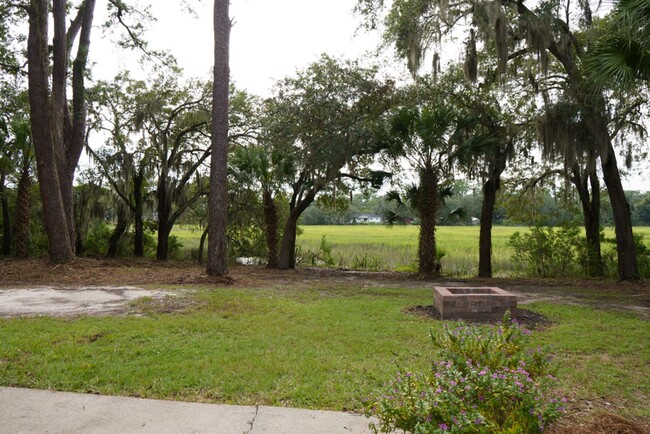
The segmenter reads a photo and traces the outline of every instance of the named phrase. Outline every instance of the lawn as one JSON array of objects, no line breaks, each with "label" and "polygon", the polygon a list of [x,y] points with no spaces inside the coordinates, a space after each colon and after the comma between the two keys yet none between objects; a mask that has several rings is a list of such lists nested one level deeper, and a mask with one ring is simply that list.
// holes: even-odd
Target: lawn
[{"label": "lawn", "polygon": [[[29,318],[0,319],[0,385],[40,388],[118,395],[238,404],[260,404],[338,410],[361,410],[363,398],[370,396],[396,373],[396,366],[418,371],[430,366],[432,355],[428,333],[443,326],[442,322],[403,313],[405,307],[431,303],[430,288],[402,288],[398,283],[379,285],[349,285],[322,280],[317,283],[296,281],[290,286],[266,283],[258,286],[205,288],[171,298],[162,304],[153,300],[140,301],[132,308],[140,314],[125,317]],[[557,359],[562,388],[576,406],[583,400],[606,401],[625,414],[650,418],[650,377],[647,370],[650,365],[650,329],[648,321],[633,315],[584,306],[539,302],[529,307],[553,320],[551,327],[535,332],[533,345],[551,345],[550,353]]]}]

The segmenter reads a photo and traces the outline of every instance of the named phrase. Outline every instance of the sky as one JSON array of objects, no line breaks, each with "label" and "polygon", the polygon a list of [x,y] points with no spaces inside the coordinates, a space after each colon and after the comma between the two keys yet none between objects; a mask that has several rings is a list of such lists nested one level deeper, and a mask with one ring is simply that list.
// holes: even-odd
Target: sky
[{"label": "sky", "polygon": [[[355,32],[360,20],[351,13],[357,0],[233,0],[230,7],[230,14],[234,24],[231,33],[230,59],[231,77],[237,87],[261,96],[269,95],[274,82],[292,74],[299,68],[304,68],[325,52],[336,57],[352,59],[362,58],[367,51],[376,49],[379,37],[362,32],[355,38]],[[185,71],[187,76],[208,78],[213,63],[212,0],[201,0],[196,8],[198,17],[193,17],[183,11],[180,2],[167,0],[153,2],[151,11],[158,21],[150,27],[147,38],[153,49],[169,49],[177,58],[179,64]],[[99,78],[106,79],[111,78],[114,70],[133,64],[133,56],[119,52],[111,47],[110,41],[102,40],[100,51],[94,51],[100,70],[94,74]]]},{"label": "sky", "polygon": [[[231,33],[230,57],[231,79],[237,87],[259,96],[270,96],[274,82],[292,74],[315,61],[325,52],[332,56],[349,59],[373,59],[380,41],[379,34],[359,30],[360,17],[352,13],[356,0],[232,0],[230,8],[231,19],[234,23]],[[192,16],[182,9],[181,1],[167,0],[152,1],[151,13],[158,20],[151,24],[147,36],[151,49],[168,49],[176,58],[188,77],[209,78],[213,60],[212,0],[193,0],[197,16]],[[96,63],[92,73],[96,79],[111,79],[119,69],[128,68],[138,77],[138,66],[133,55],[116,49],[109,36],[94,37],[91,49],[91,61]],[[646,164],[635,168],[632,175],[624,180],[625,189],[650,190],[650,167]],[[398,76],[407,77],[403,63],[394,60],[390,49],[381,51],[382,65]],[[99,25],[103,20],[103,7],[98,5],[95,22]]]}]

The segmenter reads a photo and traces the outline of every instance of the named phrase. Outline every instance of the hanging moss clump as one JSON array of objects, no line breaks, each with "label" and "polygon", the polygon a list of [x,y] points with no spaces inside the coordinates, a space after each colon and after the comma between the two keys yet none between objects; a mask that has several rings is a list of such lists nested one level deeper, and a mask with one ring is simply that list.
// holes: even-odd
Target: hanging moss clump
[{"label": "hanging moss clump", "polygon": [[464,64],[464,71],[466,79],[472,82],[476,82],[478,73],[478,57],[476,48],[475,33],[474,29],[470,29],[470,38],[467,45],[466,50],[466,56]]}]

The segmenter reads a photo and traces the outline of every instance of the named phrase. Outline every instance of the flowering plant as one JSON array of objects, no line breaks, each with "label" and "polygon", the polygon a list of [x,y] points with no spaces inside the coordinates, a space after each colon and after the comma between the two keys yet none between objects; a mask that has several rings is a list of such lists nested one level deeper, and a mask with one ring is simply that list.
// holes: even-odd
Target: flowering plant
[{"label": "flowering plant", "polygon": [[544,427],[561,414],[564,399],[553,393],[552,387],[555,380],[549,358],[539,349],[531,351],[526,350],[525,344],[530,340],[530,333],[506,316],[498,327],[479,327],[462,324],[453,330],[446,327],[440,335],[432,335],[432,340],[442,360],[434,363],[431,369],[423,373],[399,372],[396,379],[391,382],[382,396],[367,403],[367,415],[373,415],[378,419],[378,423],[370,425],[374,432],[388,433],[398,429],[417,434],[436,433],[527,433],[543,431]]}]

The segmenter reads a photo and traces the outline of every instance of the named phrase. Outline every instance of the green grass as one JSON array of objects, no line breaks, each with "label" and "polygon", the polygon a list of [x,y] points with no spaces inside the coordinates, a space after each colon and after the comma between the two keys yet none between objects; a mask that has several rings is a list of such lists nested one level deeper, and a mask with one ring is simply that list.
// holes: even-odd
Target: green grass
[{"label": "green grass", "polygon": [[[415,271],[419,226],[396,226],[389,228],[383,225],[348,225],[346,226],[300,226],[302,232],[297,238],[298,259],[302,261],[302,265],[317,265],[309,253],[319,253],[321,241],[324,235],[327,244],[331,247],[334,266],[342,268],[380,270]],[[441,261],[444,274],[450,276],[475,276],[478,272],[478,256],[479,226],[439,226],[436,231],[438,248],[446,253]],[[516,275],[518,271],[512,261],[513,250],[508,244],[510,237],[516,232],[526,232],[528,227],[494,226],[492,236],[493,253],[492,264],[494,277],[508,277]],[[201,230],[191,226],[176,227],[172,232],[182,244],[184,250],[198,249]],[[644,235],[646,242],[650,242],[650,227],[634,227],[635,232]],[[615,237],[613,229],[605,229],[605,237],[611,239]],[[604,244],[604,250],[613,249],[613,244]]]},{"label": "green grass", "polygon": [[[0,320],[0,385],[29,387],[120,395],[240,404],[262,404],[338,410],[362,408],[361,401],[394,375],[397,363],[407,369],[427,369],[432,356],[428,335],[430,328],[440,328],[443,323],[407,315],[401,311],[407,306],[432,303],[429,289],[378,288],[323,285],[288,289],[265,288],[198,290],[177,313],[162,313],[158,303],[150,300],[137,303],[145,315],[120,318],[83,317],[72,319],[34,318]],[[650,380],[647,370],[650,365],[650,323],[630,315],[577,306],[538,303],[532,308],[553,319],[554,325],[535,334],[534,345],[550,344],[560,365],[560,377],[565,392],[577,398],[600,398],[624,404],[631,415],[650,417]]]},{"label": "green grass", "polygon": [[[340,266],[354,268],[355,258],[361,259],[367,256],[375,259],[379,269],[415,271],[419,230],[419,226],[396,226],[391,228],[381,225],[353,225],[349,226],[300,226],[303,232],[298,238],[297,242],[303,253],[307,251],[317,251],[323,236],[332,248],[334,258],[338,261],[342,258]],[[438,248],[446,253],[442,260],[443,272],[448,275],[476,275],[478,265],[478,250],[479,230],[478,226],[440,226],[436,232]],[[495,276],[505,275],[514,271],[510,259],[513,250],[507,245],[509,238],[514,232],[528,230],[521,227],[495,227],[493,231],[493,267]]]},{"label": "green grass", "polygon": [[569,391],[575,398],[592,400],[599,397],[609,400],[626,402],[633,414],[650,418],[650,408],[646,405],[650,400],[650,378],[647,373],[650,366],[650,323],[639,319],[633,315],[578,306],[570,306],[547,304],[538,304],[532,308],[546,315],[556,323],[551,329],[537,335],[538,342],[551,345],[555,357],[559,364],[559,374],[565,391]]},{"label": "green grass", "polygon": [[[303,232],[298,238],[297,243],[302,253],[318,251],[323,235],[331,248],[337,266],[352,268],[364,268],[353,266],[361,259],[367,257],[375,260],[370,264],[379,264],[374,269],[406,271],[415,271],[419,226],[396,226],[391,228],[381,225],[351,225],[349,226],[300,226]],[[444,275],[456,276],[475,276],[478,272],[478,260],[479,226],[439,226],[436,231],[437,247],[446,253],[441,260]],[[514,251],[508,244],[510,237],[516,232],[526,232],[528,227],[494,226],[492,233],[492,258],[493,276],[498,277],[508,277],[518,273],[511,259]],[[635,232],[644,235],[646,241],[650,241],[650,227],[634,227]],[[614,229],[605,229],[605,238],[615,238]],[[605,244],[604,249],[613,248]]]},{"label": "green grass", "polygon": [[194,250],[198,251],[200,243],[200,238],[204,230],[198,226],[190,225],[176,225],[172,230],[171,235],[176,236],[178,240],[183,246],[183,250],[187,251]]},{"label": "green grass", "polygon": [[199,306],[183,314],[120,318],[82,318],[71,320],[45,318],[6,320],[0,321],[0,384],[124,395],[214,401],[237,404],[287,405],[310,408],[358,408],[360,399],[383,381],[394,368],[391,360],[396,357],[408,364],[426,363],[416,355],[427,351],[426,337],[429,326],[425,321],[401,314],[401,308],[415,301],[423,303],[429,298],[403,289],[369,290],[315,289],[296,291],[222,289],[212,292],[202,291],[197,296]]}]

